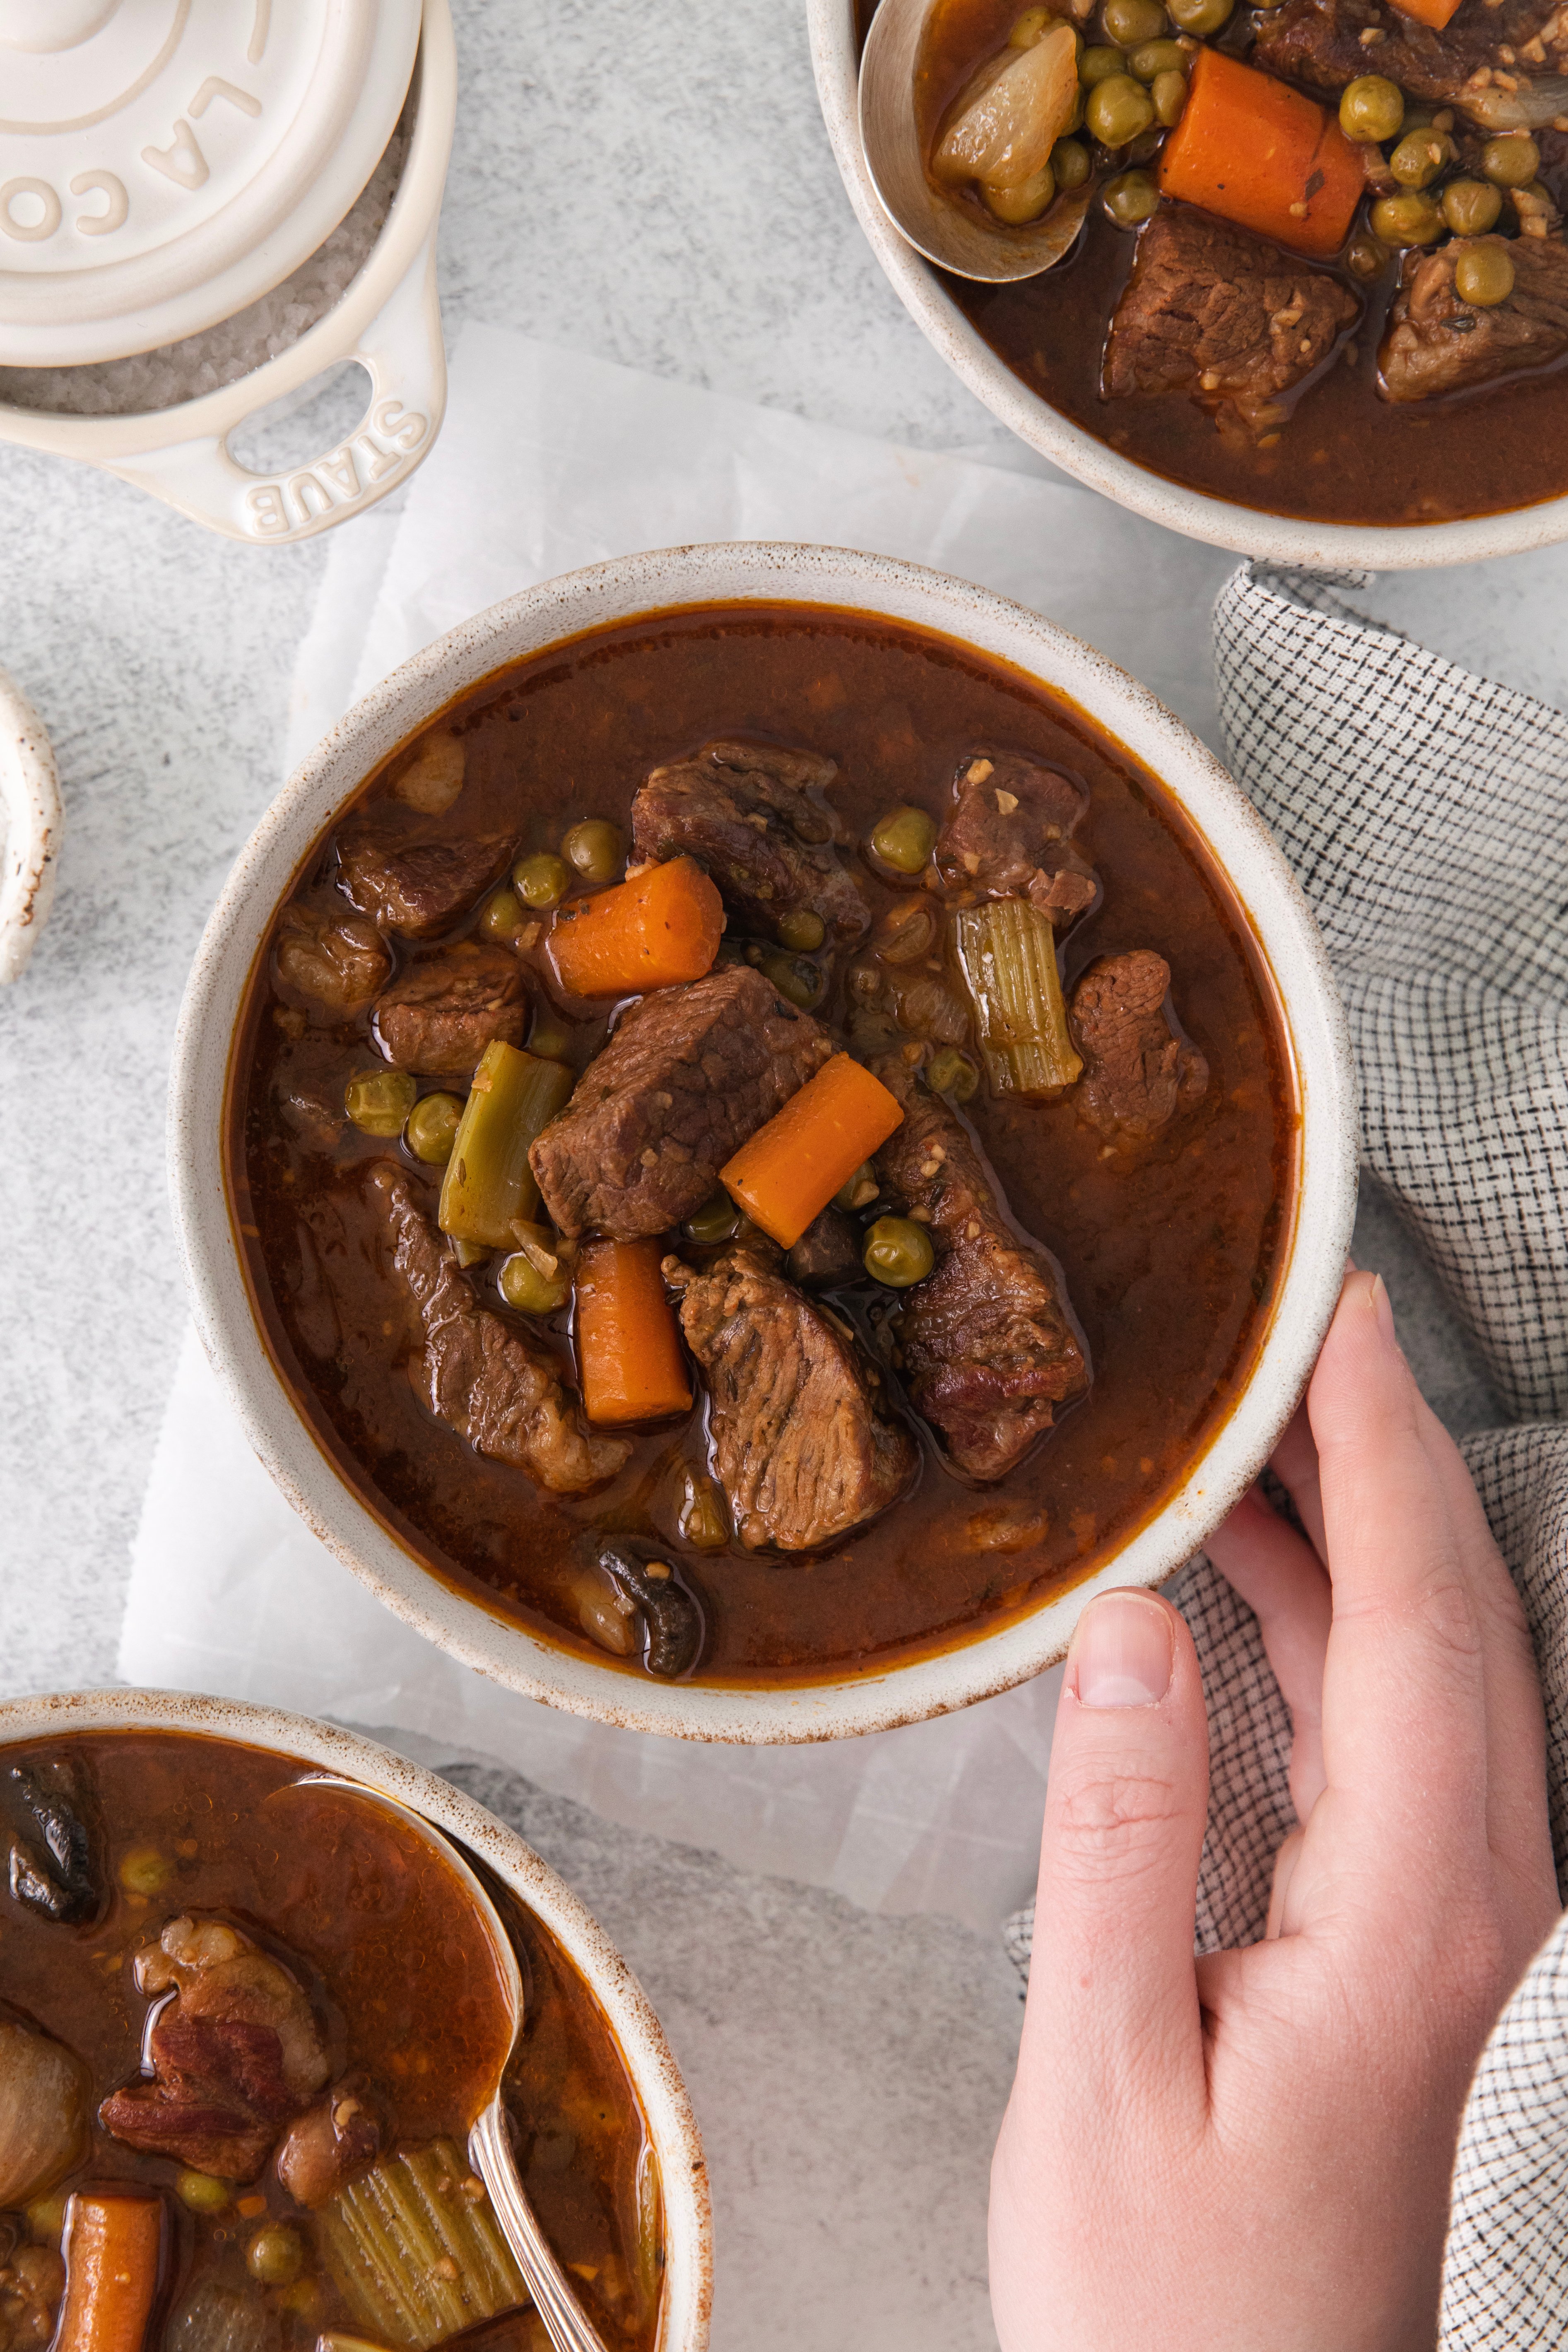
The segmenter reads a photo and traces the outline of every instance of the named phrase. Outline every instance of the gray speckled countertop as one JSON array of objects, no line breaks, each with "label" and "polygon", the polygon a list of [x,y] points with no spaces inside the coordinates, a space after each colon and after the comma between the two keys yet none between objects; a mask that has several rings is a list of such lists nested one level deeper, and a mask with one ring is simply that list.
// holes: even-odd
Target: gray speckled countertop
[{"label": "gray speckled countertop", "polygon": [[[291,667],[324,564],[324,543],[266,552],[222,541],[106,476],[0,448],[0,658],[38,704],[58,748],[68,816],[56,914],[25,980],[1,997],[0,1691],[53,1689],[111,1680],[128,1549],[184,1314],[163,1173],[163,1098],[171,1035],[189,959],[226,866],[277,785]],[[887,288],[851,220],[816,110],[799,0],[694,0],[638,14],[601,0],[458,0],[462,98],[440,249],[446,307],[640,367],[888,436],[1032,463],[941,366]],[[990,2346],[983,2237],[987,2160],[1012,2066],[1020,2005],[1001,1952],[948,1920],[888,1918],[620,1830],[511,1783],[507,1807],[594,1906],[642,1976],[686,2068],[713,2159],[721,2273],[714,2342],[726,2352],[922,2352]],[[1456,1427],[1491,1417],[1485,1384],[1384,1204],[1363,1209],[1360,1255],[1384,1265],[1428,1391]]]}]

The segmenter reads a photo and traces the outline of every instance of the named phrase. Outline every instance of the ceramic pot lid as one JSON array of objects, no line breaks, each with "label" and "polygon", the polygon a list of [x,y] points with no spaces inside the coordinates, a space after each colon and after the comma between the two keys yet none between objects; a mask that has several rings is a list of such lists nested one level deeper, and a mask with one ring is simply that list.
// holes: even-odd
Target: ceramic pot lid
[{"label": "ceramic pot lid", "polygon": [[0,365],[68,365],[146,351],[208,327],[246,307],[294,270],[331,233],[364,187],[391,135],[408,89],[418,38],[421,0],[0,0]]}]

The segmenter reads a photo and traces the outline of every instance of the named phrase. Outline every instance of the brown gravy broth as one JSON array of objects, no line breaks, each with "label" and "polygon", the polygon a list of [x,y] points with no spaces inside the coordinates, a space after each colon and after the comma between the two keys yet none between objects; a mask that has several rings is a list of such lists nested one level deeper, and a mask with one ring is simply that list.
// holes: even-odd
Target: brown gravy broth
[{"label": "brown gravy broth", "polygon": [[[521,1471],[479,1458],[417,1400],[404,1367],[414,1343],[394,1300],[363,1181],[368,1163],[392,1155],[436,1198],[438,1173],[346,1126],[330,1161],[303,1151],[274,1108],[289,1074],[328,1071],[335,1087],[375,1057],[364,1026],[290,1039],[277,1021],[267,956],[259,957],[231,1065],[226,1161],[236,1223],[261,1328],[302,1414],[353,1486],[417,1557],[462,1591],[588,1654],[571,1584],[605,1529],[655,1535],[701,1599],[708,1624],[700,1680],[758,1684],[878,1664],[978,1633],[1079,1578],[1156,1507],[1227,1409],[1254,1354],[1271,1297],[1293,1178],[1295,1117],[1265,980],[1238,919],[1163,789],[1078,711],[1016,672],[933,635],[818,606],[693,609],[583,637],[490,678],[455,711],[469,777],[450,820],[466,830],[515,829],[521,850],[554,846],[565,824],[595,814],[624,825],[647,770],[720,735],[754,735],[828,754],[840,772],[830,793],[874,914],[895,895],[854,851],[879,815],[901,802],[942,811],[958,758],[984,743],[1032,752],[1080,776],[1093,797],[1076,840],[1104,879],[1103,903],[1067,936],[1067,983],[1097,955],[1146,946],[1168,958],[1177,1013],[1211,1066],[1207,1095],[1139,1159],[1111,1164],[1069,1101],[1005,1107],[981,1093],[966,1107],[1018,1223],[1055,1252],[1093,1357],[1093,1389],[999,1486],[974,1487],[949,1470],[929,1442],[917,1490],[826,1556],[782,1561],[737,1549],[695,1554],[678,1537],[683,1465],[707,1470],[701,1404],[684,1425],[640,1436],[620,1477],[584,1499],[544,1496]],[[970,1522],[998,1503],[1047,1520],[1045,1535],[1026,1550],[977,1549]],[[577,1026],[574,1058],[584,1063],[606,1034],[599,1014]],[[302,887],[330,868],[329,834],[301,868]],[[819,1017],[835,1024],[843,1011],[842,962]]]},{"label": "brown gravy broth", "polygon": [[[217,1914],[253,1936],[299,1975],[327,2032],[333,2074],[362,2077],[390,2124],[389,2147],[465,2135],[474,2083],[494,2081],[494,1961],[458,1885],[406,1827],[362,1815],[348,1828],[329,1798],[294,1790],[303,1769],[285,1759],[191,1734],[73,1735],[0,1750],[0,1769],[78,1758],[91,1783],[110,1901],[100,1919],[75,1928],[42,1917],[0,1892],[0,1997],[84,2059],[91,2075],[91,2108],[137,2074],[146,2000],[133,1986],[129,1956],[177,1913]],[[540,1921],[490,1882],[524,1979],[525,2032],[506,2082],[524,2180],[550,2242],[570,2265],[613,2352],[646,2352],[657,2332],[657,2250],[639,2242],[638,2210],[648,2211],[652,2158],[640,2105],[606,2020],[570,1960]],[[245,2284],[244,2246],[270,2215],[309,2233],[310,2222],[282,2190],[269,2163],[256,2181],[234,2191],[249,2210],[191,2214],[169,2194],[177,2222],[178,2271],[163,2297],[168,2310],[204,2275]],[[138,2152],[94,2125],[89,2152],[61,2188],[119,2182],[173,2192],[178,2159]],[[313,2346],[321,2326],[359,2326],[341,2306],[325,2271],[312,2264],[296,2302],[268,2294],[288,2352]],[[117,1874],[129,1855],[166,1863],[167,1883],[153,1895],[128,1894]],[[490,2325],[495,2352],[548,2346],[532,2315]]]},{"label": "brown gravy broth", "polygon": [[[1352,337],[1356,362],[1347,365],[1342,343],[1324,367],[1290,395],[1291,417],[1273,446],[1257,446],[1244,431],[1220,432],[1212,413],[1180,393],[1104,399],[1100,385],[1108,328],[1132,266],[1136,239],[1093,203],[1070,256],[1039,278],[992,287],[936,271],[943,289],[1002,361],[1056,411],[1131,461],[1200,492],[1266,512],[1311,520],[1373,525],[1424,524],[1516,509],[1568,493],[1568,357],[1504,383],[1407,403],[1388,402],[1377,391],[1377,355],[1398,275],[1393,268],[1371,286],[1342,268],[1334,272],[1364,306]],[[930,135],[979,60],[1001,47],[1021,9],[1014,0],[946,0],[922,67],[921,118]],[[1541,178],[1560,211],[1568,211],[1568,137],[1551,129],[1535,134],[1542,156]],[[1245,58],[1248,13],[1240,8],[1215,46]],[[875,12],[875,0],[858,0],[861,40]]]}]

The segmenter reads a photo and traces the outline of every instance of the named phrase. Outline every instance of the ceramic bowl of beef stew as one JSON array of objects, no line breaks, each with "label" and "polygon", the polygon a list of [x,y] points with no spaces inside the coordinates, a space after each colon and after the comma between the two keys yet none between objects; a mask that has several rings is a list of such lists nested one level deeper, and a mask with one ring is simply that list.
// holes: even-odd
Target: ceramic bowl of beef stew
[{"label": "ceramic bowl of beef stew", "polygon": [[1005,240],[1040,239],[1059,259],[1016,283],[979,283],[935,268],[898,231],[879,200],[860,135],[858,64],[878,0],[809,0],[812,47],[824,116],[856,215],[893,287],[945,361],[1009,428],[1081,480],[1168,527],[1249,555],[1311,565],[1432,567],[1520,551],[1568,536],[1568,35],[1552,0],[1062,0],[1048,9],[1013,0],[933,0],[915,48],[909,136],[914,184]]},{"label": "ceramic bowl of beef stew", "polygon": [[[473,2352],[548,2352],[550,2339],[470,2151],[469,2126],[498,2083],[518,2175],[543,2239],[606,2352],[699,2352],[707,2342],[711,2238],[702,2149],[681,2081],[656,2020],[624,1962],[563,1881],[508,1828],[451,1784],[355,1735],[269,1709],[168,1693],[113,1691],[0,1702],[0,2319],[8,2343],[84,2352],[132,2344],[146,2352],[425,2352],[458,2337]],[[498,1966],[499,1937],[521,1976],[522,2024],[514,2041]]]},{"label": "ceramic bowl of beef stew", "polygon": [[731,545],[637,556],[555,581],[489,610],[409,662],[350,714],[297,773],[239,859],[197,955],[178,1033],[171,1137],[176,1210],[199,1328],[259,1454],[308,1521],[391,1608],[465,1661],[535,1696],[622,1725],[761,1742],[839,1736],[939,1713],[1017,1682],[1058,1657],[1089,1592],[1172,1574],[1256,1473],[1297,1400],[1337,1294],[1354,1199],[1352,1097],[1339,1005],[1310,914],[1259,820],[1201,744],[1122,672],[1037,615],[942,574],[838,550]]}]

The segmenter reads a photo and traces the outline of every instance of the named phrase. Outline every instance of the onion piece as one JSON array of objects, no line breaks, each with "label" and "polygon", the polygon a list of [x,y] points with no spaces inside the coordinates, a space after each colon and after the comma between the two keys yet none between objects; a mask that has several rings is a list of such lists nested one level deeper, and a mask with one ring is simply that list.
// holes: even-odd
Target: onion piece
[{"label": "onion piece", "polygon": [[1552,127],[1560,117],[1568,116],[1568,79],[1555,77],[1531,81],[1521,78],[1512,90],[1493,84],[1479,89],[1465,88],[1454,102],[1475,124],[1492,131],[1535,131]]},{"label": "onion piece", "polygon": [[84,2068],[72,2053],[40,2032],[14,2022],[0,2022],[0,2208],[17,2207],[42,2194],[67,2172],[85,2147],[86,2087]]},{"label": "onion piece", "polygon": [[978,180],[1003,190],[1015,187],[1038,173],[1070,121],[1078,98],[1077,38],[1071,27],[1062,24],[1027,49],[988,61],[964,90],[941,132],[931,161],[934,176],[949,184]]}]

